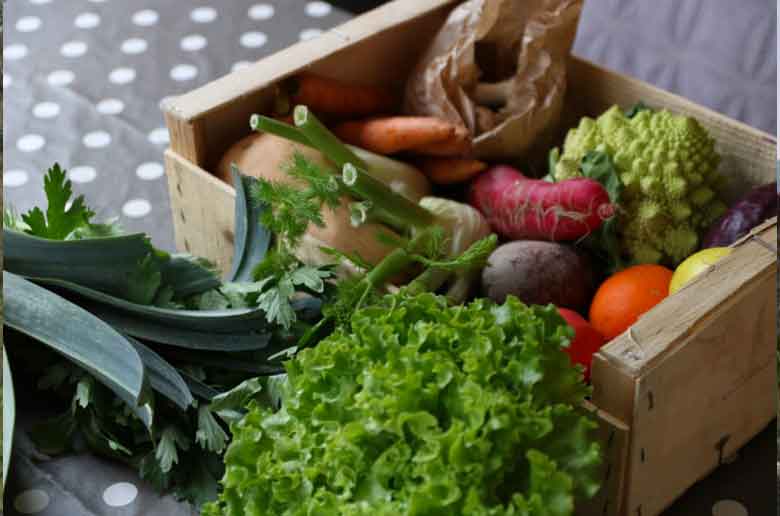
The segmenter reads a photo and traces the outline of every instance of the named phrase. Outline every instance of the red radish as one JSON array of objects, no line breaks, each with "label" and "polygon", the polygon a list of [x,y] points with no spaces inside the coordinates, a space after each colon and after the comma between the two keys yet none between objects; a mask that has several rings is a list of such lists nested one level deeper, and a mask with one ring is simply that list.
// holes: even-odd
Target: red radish
[{"label": "red radish", "polygon": [[586,382],[590,380],[590,371],[593,354],[599,350],[606,342],[606,339],[585,320],[581,315],[574,311],[564,308],[557,308],[560,314],[575,331],[575,336],[569,347],[565,350],[570,357],[572,362],[576,364],[580,364],[585,367],[584,376]]},{"label": "red radish", "polygon": [[559,241],[576,240],[589,234],[614,215],[615,207],[610,202],[608,193],[600,183],[590,178],[575,178],[556,183],[528,178],[514,168],[499,164],[480,174],[471,185],[469,202],[484,215],[493,229],[503,237],[514,240],[529,239]]}]

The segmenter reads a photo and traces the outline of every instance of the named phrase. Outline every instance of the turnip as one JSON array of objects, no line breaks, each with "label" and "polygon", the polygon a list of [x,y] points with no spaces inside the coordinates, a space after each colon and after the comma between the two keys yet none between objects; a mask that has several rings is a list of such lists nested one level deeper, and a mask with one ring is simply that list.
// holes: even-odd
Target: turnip
[{"label": "turnip", "polygon": [[510,240],[531,239],[558,241],[567,241],[579,239],[598,229],[602,222],[612,217],[615,210],[604,187],[598,182],[589,178],[575,178],[556,183],[528,178],[510,166],[498,165],[480,174],[472,184],[469,195],[469,202],[484,215],[495,232]]},{"label": "turnip", "polygon": [[482,286],[483,294],[498,303],[503,303],[508,295],[514,295],[524,303],[544,305],[549,303],[576,310],[584,308],[588,304],[593,288],[593,275],[588,260],[568,245],[551,242],[527,240],[511,242],[501,246],[492,253],[482,274]]}]

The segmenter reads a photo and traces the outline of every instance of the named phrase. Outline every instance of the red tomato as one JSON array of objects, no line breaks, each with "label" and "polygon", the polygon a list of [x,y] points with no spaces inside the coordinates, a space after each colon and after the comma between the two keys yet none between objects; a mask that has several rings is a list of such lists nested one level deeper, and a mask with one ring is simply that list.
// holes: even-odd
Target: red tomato
[{"label": "red tomato", "polygon": [[568,348],[565,350],[569,355],[573,363],[583,365],[585,368],[584,377],[586,381],[590,381],[590,370],[593,354],[599,350],[606,342],[606,339],[596,330],[579,314],[572,310],[564,308],[557,308],[560,314],[575,331],[575,337]]}]

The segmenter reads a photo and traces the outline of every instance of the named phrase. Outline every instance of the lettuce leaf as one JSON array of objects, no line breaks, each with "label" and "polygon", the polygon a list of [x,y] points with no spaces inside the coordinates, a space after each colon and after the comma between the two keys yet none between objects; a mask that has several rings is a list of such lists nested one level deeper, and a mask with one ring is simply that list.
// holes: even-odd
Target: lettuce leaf
[{"label": "lettuce leaf", "polygon": [[561,348],[568,346],[572,333],[553,307],[525,306],[512,297],[499,307],[481,299],[466,306],[450,307],[444,297],[427,294],[412,297],[402,292],[355,313],[350,324],[311,348],[302,351],[286,364],[288,374],[280,411],[252,402],[244,418],[232,424],[233,441],[225,455],[226,468],[220,500],[204,508],[204,516],[266,514],[287,516],[315,514],[365,515],[572,515],[576,496],[591,496],[598,488],[599,446],[593,439],[594,422],[577,408],[589,391]]}]

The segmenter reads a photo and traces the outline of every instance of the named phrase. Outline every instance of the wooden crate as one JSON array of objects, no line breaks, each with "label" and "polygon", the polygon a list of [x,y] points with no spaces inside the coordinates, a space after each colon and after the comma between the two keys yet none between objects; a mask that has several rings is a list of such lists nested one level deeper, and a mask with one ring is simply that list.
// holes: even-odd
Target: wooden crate
[{"label": "wooden crate", "polygon": [[[774,247],[777,237],[776,218],[760,227],[717,266],[643,316],[627,333],[613,340],[595,356],[592,374],[594,397],[586,407],[597,416],[606,450],[605,486],[594,500],[577,508],[585,516],[653,516],[661,512],[695,482],[702,479],[774,419],[775,411],[775,324],[777,257]],[[166,151],[166,166],[178,248],[213,259],[223,271],[229,269],[233,244],[234,190],[208,173],[227,148],[249,132],[249,115],[269,110],[273,84],[304,68],[347,80],[400,84],[455,2],[448,0],[397,0],[309,41],[298,44],[168,102],[163,107],[171,137],[171,148]],[[776,142],[771,136],[652,86],[572,57],[569,64],[569,85],[562,129],[574,125],[581,115],[596,115],[613,104],[629,105],[639,100],[694,116],[715,136],[726,169],[734,177],[725,195],[730,201],[751,187],[774,180]]]}]

